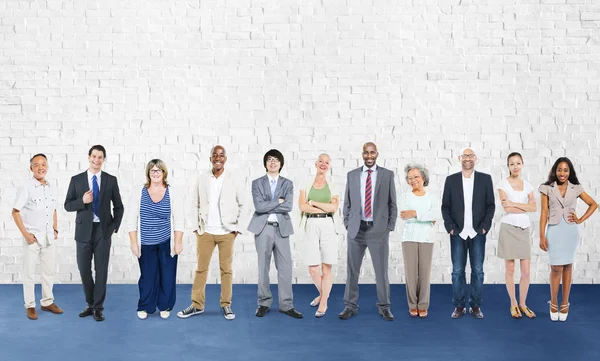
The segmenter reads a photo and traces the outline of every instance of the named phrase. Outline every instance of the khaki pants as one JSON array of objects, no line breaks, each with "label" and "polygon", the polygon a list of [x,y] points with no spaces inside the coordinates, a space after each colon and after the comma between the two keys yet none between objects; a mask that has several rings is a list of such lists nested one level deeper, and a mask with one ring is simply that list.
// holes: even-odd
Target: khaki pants
[{"label": "khaki pants", "polygon": [[427,310],[430,302],[430,279],[432,263],[433,243],[402,242],[402,248],[404,263],[406,283],[406,291],[409,309]]},{"label": "khaki pants", "polygon": [[221,307],[230,306],[232,295],[232,272],[233,252],[235,236],[232,232],[224,235],[213,235],[205,232],[201,235],[197,235],[197,268],[192,289],[192,304],[195,308],[204,309],[205,303],[205,287],[207,280],[208,270],[210,262],[215,246],[218,246],[219,252],[219,260],[221,280],[221,290],[220,301]]},{"label": "khaki pants", "polygon": [[48,306],[54,302],[52,290],[55,278],[55,245],[48,245],[46,240],[40,241],[41,245],[37,242],[30,244],[24,243],[23,264],[23,285],[25,308],[36,308],[35,295],[35,271],[38,258],[40,262],[42,288],[42,297],[39,303],[43,306]]}]

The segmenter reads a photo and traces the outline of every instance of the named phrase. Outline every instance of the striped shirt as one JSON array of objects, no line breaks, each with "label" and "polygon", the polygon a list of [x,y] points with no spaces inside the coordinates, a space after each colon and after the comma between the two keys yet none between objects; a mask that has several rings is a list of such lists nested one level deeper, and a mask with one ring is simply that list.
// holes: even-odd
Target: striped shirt
[{"label": "striped shirt", "polygon": [[171,208],[169,190],[168,186],[164,196],[158,203],[152,200],[146,187],[143,186],[140,204],[140,223],[141,245],[156,245],[168,241],[171,233]]}]

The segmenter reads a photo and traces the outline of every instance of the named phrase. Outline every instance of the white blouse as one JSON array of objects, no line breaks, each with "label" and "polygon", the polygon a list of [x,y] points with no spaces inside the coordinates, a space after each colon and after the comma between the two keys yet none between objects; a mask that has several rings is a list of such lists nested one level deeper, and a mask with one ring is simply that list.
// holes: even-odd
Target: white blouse
[{"label": "white blouse", "polygon": [[[528,196],[534,189],[528,181],[523,180],[524,190],[522,191],[515,191],[507,180],[503,178],[497,185],[497,189],[503,190],[506,194],[508,200],[517,203],[528,203]],[[515,213],[505,213],[501,220],[502,223],[504,223],[523,228],[528,228],[530,225],[530,221],[529,217],[527,213],[513,214]]]},{"label": "white blouse", "polygon": [[433,221],[441,219],[440,210],[437,199],[428,192],[421,196],[416,196],[410,191],[401,194],[399,211],[412,210],[416,210],[416,218],[408,219],[404,221],[404,225],[402,233],[402,242],[409,242],[430,243],[434,243],[433,232]]}]

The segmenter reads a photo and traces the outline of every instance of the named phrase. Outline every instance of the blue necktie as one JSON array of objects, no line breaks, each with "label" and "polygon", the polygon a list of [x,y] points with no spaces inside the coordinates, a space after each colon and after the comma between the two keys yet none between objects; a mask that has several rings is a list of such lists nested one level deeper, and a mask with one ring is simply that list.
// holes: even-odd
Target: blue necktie
[{"label": "blue necktie", "polygon": [[97,176],[93,174],[92,181],[92,187],[93,197],[92,208],[94,215],[96,215],[99,219],[99,207],[100,203],[99,194],[99,186],[97,182]]},{"label": "blue necktie", "polygon": [[277,184],[276,180],[272,179],[274,180],[271,180],[270,184],[272,196],[272,199],[274,199],[275,195],[276,184]]}]

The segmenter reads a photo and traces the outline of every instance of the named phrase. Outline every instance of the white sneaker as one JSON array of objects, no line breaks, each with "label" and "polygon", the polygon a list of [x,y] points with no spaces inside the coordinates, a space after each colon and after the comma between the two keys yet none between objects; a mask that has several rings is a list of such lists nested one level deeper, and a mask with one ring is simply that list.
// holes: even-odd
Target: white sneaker
[{"label": "white sneaker", "polygon": [[137,315],[139,319],[143,320],[147,318],[148,316],[147,312],[145,311],[137,311]]},{"label": "white sneaker", "polygon": [[224,318],[228,320],[233,320],[235,319],[235,315],[230,306],[224,306],[226,307],[222,307],[223,315],[224,313]]},{"label": "white sneaker", "polygon": [[169,318],[170,314],[170,310],[166,310],[164,311],[160,311],[160,316],[162,319],[166,319]]}]

